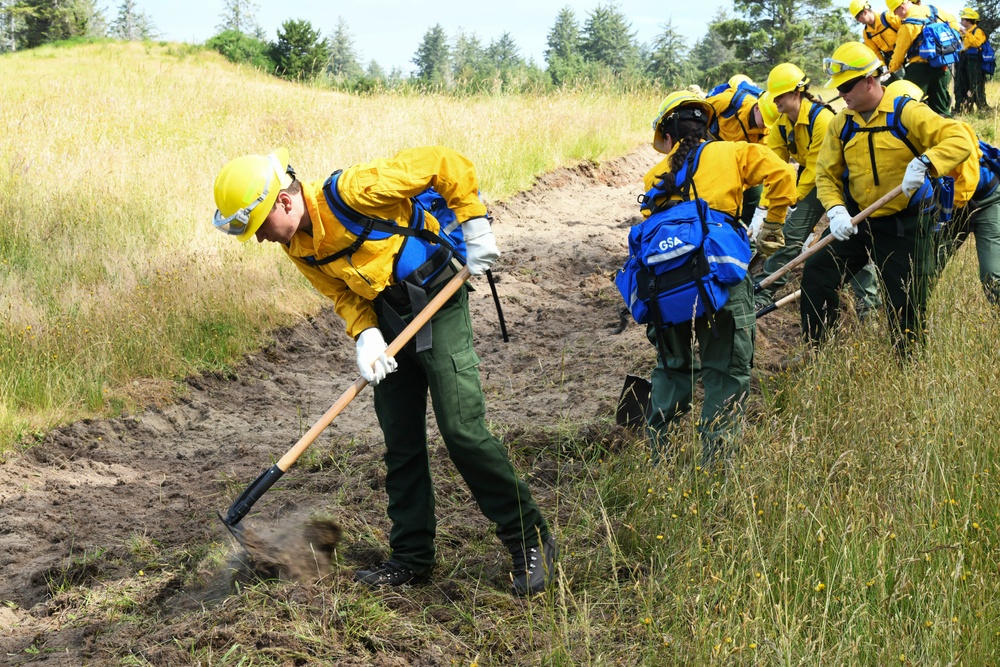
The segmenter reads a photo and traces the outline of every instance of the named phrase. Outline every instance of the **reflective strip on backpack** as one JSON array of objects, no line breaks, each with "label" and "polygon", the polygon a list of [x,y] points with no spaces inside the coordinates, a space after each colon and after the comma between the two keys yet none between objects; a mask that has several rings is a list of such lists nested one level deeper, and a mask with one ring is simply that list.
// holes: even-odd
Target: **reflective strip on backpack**
[{"label": "reflective strip on backpack", "polygon": [[737,266],[742,269],[748,270],[750,264],[740,261],[738,258],[730,256],[718,256],[710,255],[706,257],[707,261],[718,264],[729,264]]},{"label": "reflective strip on backpack", "polygon": [[660,263],[691,252],[697,248],[697,246],[685,243],[668,252],[658,254],[649,256],[645,260],[646,265],[648,266]]}]

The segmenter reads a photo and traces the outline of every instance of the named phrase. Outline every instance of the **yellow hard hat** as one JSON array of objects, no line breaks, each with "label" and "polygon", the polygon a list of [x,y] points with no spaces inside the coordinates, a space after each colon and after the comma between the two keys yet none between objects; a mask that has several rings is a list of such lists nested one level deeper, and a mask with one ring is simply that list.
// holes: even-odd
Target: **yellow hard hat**
[{"label": "yellow hard hat", "polygon": [[849,12],[853,18],[857,18],[858,14],[859,14],[866,9],[870,9],[870,3],[866,0],[851,0],[849,7]]},{"label": "yellow hard hat", "polygon": [[728,81],[728,85],[733,89],[737,88],[740,83],[748,83],[753,85],[753,82],[751,78],[743,74],[736,74],[731,77]]},{"label": "yellow hard hat", "polygon": [[886,0],[886,4],[889,11],[893,12],[907,0]]},{"label": "yellow hard hat", "polygon": [[770,90],[763,92],[757,101],[758,109],[760,110],[761,116],[766,127],[771,128],[777,120],[780,114],[774,102]]},{"label": "yellow hard hat", "polygon": [[917,101],[923,101],[926,95],[920,87],[911,81],[901,79],[893,82],[886,86],[885,95],[894,100],[895,99],[902,96],[907,96]]},{"label": "yellow hard hat", "polygon": [[857,78],[872,75],[878,72],[883,64],[881,59],[869,48],[861,42],[847,42],[836,49],[831,57],[823,59],[824,72],[831,76],[825,87],[830,88],[838,87]]},{"label": "yellow hard hat", "polygon": [[294,172],[288,164],[289,155],[287,149],[280,148],[268,155],[248,155],[231,160],[220,171],[214,183],[214,197],[217,209],[213,217],[214,226],[227,234],[236,235],[239,241],[244,242],[250,239],[260,227],[270,212],[280,190],[289,186],[293,180]]},{"label": "yellow hard hat", "polygon": [[767,84],[767,91],[775,98],[785,93],[797,90],[800,91],[806,88],[809,81],[802,70],[797,66],[791,63],[781,63],[773,68],[768,75]]},{"label": "yellow hard hat", "polygon": [[703,121],[707,126],[711,121],[715,113],[713,106],[688,90],[679,90],[668,94],[661,103],[656,116],[652,124],[654,131],[653,145],[658,151],[663,139],[659,129],[662,122],[672,119],[676,113],[680,113],[677,119],[682,120],[693,119]]},{"label": "yellow hard hat", "polygon": [[964,8],[960,11],[959,18],[961,19],[965,19],[973,21],[979,21],[980,19],[979,13],[975,9],[969,8]]}]

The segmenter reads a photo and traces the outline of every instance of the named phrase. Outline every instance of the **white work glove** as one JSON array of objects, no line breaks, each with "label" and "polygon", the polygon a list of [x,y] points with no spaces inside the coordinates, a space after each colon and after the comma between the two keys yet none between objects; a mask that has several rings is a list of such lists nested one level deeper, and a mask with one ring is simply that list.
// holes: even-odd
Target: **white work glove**
[{"label": "white work glove", "polygon": [[902,182],[902,188],[904,195],[909,196],[911,195],[924,184],[928,166],[922,162],[919,158],[915,158],[908,163]]},{"label": "white work glove", "polygon": [[390,373],[397,369],[397,363],[394,357],[387,357],[386,352],[387,346],[379,329],[374,327],[363,330],[356,340],[357,363],[363,378],[374,387]]},{"label": "white work glove", "polygon": [[756,238],[759,233],[760,228],[766,218],[767,209],[763,207],[757,207],[752,218],[749,233],[750,238],[756,239]]},{"label": "white work glove", "polygon": [[464,237],[466,248],[466,263],[472,275],[482,275],[495,261],[500,255],[489,221],[484,217],[475,217],[462,223]]},{"label": "white work glove", "polygon": [[857,233],[857,227],[851,223],[851,217],[844,206],[833,206],[827,213],[830,222],[829,226],[831,234],[838,240],[845,241],[851,236]]}]

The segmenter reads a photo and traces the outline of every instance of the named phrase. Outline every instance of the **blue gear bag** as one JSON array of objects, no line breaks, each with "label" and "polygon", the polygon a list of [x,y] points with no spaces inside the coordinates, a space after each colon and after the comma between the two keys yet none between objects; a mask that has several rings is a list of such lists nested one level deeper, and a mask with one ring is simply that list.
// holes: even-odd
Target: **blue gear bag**
[{"label": "blue gear bag", "polygon": [[922,26],[920,39],[915,40],[907,53],[908,57],[918,56],[926,60],[931,67],[942,67],[958,62],[959,55],[963,48],[963,41],[960,33],[947,22],[940,18],[936,7],[929,4],[930,16],[926,18],[905,18],[902,23]]},{"label": "blue gear bag", "polygon": [[[661,180],[641,197],[642,207],[653,212],[643,222],[632,227],[629,236],[629,257],[615,279],[616,285],[635,321],[641,324],[653,322],[661,329],[707,315],[711,318],[728,300],[730,286],[738,284],[745,278],[751,254],[746,232],[734,218],[711,208],[694,190],[692,199],[667,201],[657,204],[655,199],[664,197]],[[710,142],[705,142],[690,153],[675,177],[685,198],[694,187],[693,178],[701,153]]]}]

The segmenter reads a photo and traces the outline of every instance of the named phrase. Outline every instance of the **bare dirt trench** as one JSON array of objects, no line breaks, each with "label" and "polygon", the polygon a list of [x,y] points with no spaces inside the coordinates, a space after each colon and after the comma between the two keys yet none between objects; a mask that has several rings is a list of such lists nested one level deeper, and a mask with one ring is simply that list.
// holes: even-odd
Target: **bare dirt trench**
[{"label": "bare dirt trench", "polygon": [[[23,639],[44,630],[44,606],[55,583],[101,582],[136,574],[109,570],[109,559],[87,558],[88,554],[123,551],[130,536],[146,537],[167,548],[228,539],[216,515],[264,468],[281,456],[357,377],[353,345],[331,308],[291,329],[275,332],[275,343],[242,361],[229,376],[189,378],[181,398],[171,405],[112,420],[87,420],[54,430],[22,456],[0,466],[0,648],[22,649]],[[489,418],[503,430],[581,425],[612,414],[626,372],[648,375],[654,352],[634,322],[621,335],[614,335],[620,299],[611,279],[626,255],[628,226],[639,220],[636,197],[641,191],[641,177],[659,156],[645,147],[599,167],[588,163],[544,175],[532,190],[492,207],[502,256],[495,269],[511,341],[502,343],[496,312],[485,280],[477,279],[471,305]],[[330,465],[306,485],[295,467],[283,479],[284,488],[301,492],[266,495],[255,509],[265,517],[280,517],[298,505],[332,513],[362,513],[356,522],[387,528],[380,475],[381,439],[367,390],[345,410],[312,447],[345,452],[342,465]],[[794,334],[793,318],[772,316],[759,330],[758,362],[787,349]],[[485,518],[465,510],[440,520],[486,530]],[[524,473],[544,477],[548,463],[540,456]],[[347,519],[343,541],[350,546],[352,520]],[[439,493],[467,494],[459,483]],[[449,465],[445,456],[434,456],[435,465]],[[331,501],[334,489],[349,503]],[[431,418],[432,448],[438,443]]]}]

